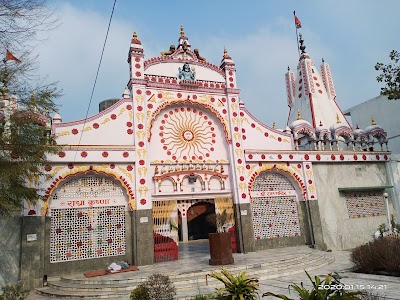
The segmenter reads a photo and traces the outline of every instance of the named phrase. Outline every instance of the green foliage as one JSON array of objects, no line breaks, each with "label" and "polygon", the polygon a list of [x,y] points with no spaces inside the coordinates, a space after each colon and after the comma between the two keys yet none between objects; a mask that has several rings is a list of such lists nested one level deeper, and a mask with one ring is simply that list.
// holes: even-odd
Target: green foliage
[{"label": "green foliage", "polygon": [[[298,295],[300,299],[305,300],[357,300],[361,299],[357,296],[364,294],[359,291],[347,291],[341,288],[337,289],[336,286],[343,286],[339,280],[337,274],[334,276],[329,273],[325,280],[322,280],[319,276],[315,276],[314,281],[310,276],[306,270],[307,276],[312,284],[311,290],[308,290],[301,281],[300,285],[294,283],[289,286],[289,291],[291,287]],[[281,294],[275,294],[270,292],[266,292],[261,296],[273,296],[281,299],[288,300],[295,300],[293,299]]]},{"label": "green foliage", "polygon": [[376,78],[378,82],[384,82],[385,87],[381,88],[381,95],[387,96],[391,100],[395,100],[400,99],[400,54],[398,51],[392,50],[389,55],[390,59],[392,62],[388,64],[378,63],[375,66],[375,70],[382,72]]},{"label": "green foliage", "polygon": [[[29,42],[35,39],[35,35],[51,29],[57,26],[58,20],[53,10],[46,8],[46,0],[0,0],[0,13],[2,17],[0,21],[0,54],[5,55],[7,49],[11,51],[19,58],[20,62],[10,60],[0,67],[0,76],[2,85],[0,85],[0,185],[0,215],[6,215],[15,210],[19,210],[23,205],[24,199],[31,203],[35,203],[40,198],[42,193],[39,189],[39,184],[44,178],[43,168],[47,161],[48,154],[59,152],[54,139],[51,135],[51,119],[48,115],[57,110],[54,100],[62,94],[55,83],[46,84],[37,74],[37,56],[32,52],[33,48]],[[0,61],[5,57],[1,56]],[[13,97],[11,93],[17,96]]]},{"label": "green foliage", "polygon": [[27,298],[29,293],[29,290],[25,289],[24,288],[21,282],[18,283],[14,285],[9,285],[2,287],[2,295],[0,295],[0,300],[23,300]]},{"label": "green foliage", "polygon": [[50,116],[41,113],[55,106],[52,102],[52,97],[58,96],[48,92],[44,92],[31,99],[30,105],[24,106],[12,113],[4,125],[3,129],[0,134],[0,214],[7,215],[11,210],[21,209],[24,199],[34,204],[41,196],[41,192],[39,188],[39,182],[45,177],[43,168],[47,161],[47,155],[58,152],[59,147],[55,146],[55,142],[54,138],[50,133]]},{"label": "green foliage", "polygon": [[149,296],[151,300],[161,299],[162,300],[173,300],[176,293],[176,289],[174,285],[170,280],[169,276],[157,273],[148,277],[146,281],[142,285],[148,290]]},{"label": "green foliage", "polygon": [[247,278],[245,272],[243,272],[237,275],[233,275],[227,270],[223,268],[220,272],[213,272],[207,275],[216,279],[220,281],[224,284],[224,287],[217,289],[215,296],[216,299],[223,300],[228,300],[226,299],[234,300],[238,299],[243,300],[253,300],[258,298],[258,279],[254,278]]},{"label": "green foliage", "polygon": [[131,300],[150,300],[149,289],[142,284],[138,286],[131,292],[130,297]]}]

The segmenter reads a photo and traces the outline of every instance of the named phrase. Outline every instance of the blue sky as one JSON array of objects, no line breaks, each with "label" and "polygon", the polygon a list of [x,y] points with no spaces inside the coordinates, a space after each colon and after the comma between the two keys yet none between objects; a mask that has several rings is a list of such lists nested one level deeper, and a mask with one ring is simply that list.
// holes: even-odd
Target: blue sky
[{"label": "blue sky", "polygon": [[[156,56],[177,42],[180,24],[184,25],[185,33],[194,48],[198,48],[201,55],[212,63],[219,65],[225,45],[237,66],[237,77],[242,99],[250,111],[263,122],[271,126],[274,120],[279,128],[284,127],[287,119],[288,109],[286,102],[284,75],[288,66],[295,70],[298,59],[293,14],[294,9],[302,24],[302,31],[308,53],[318,66],[323,58],[330,64],[337,95],[337,101],[341,108],[345,109],[377,96],[381,86],[375,79],[378,73],[373,69],[376,62],[389,62],[388,55],[392,49],[400,50],[399,28],[400,20],[397,15],[400,10],[400,1],[393,0],[379,1],[374,0],[298,1],[226,1],[139,1],[117,0],[108,40],[89,116],[98,112],[98,103],[102,100],[121,96],[129,77],[127,58],[132,33],[135,29],[144,47],[146,59]],[[49,81],[58,81],[64,95],[59,101],[62,121],[71,121],[84,118],[89,100],[113,3],[113,0],[71,0],[67,1],[49,1],[50,5],[55,7],[62,20],[61,26],[48,34],[48,39],[37,47],[42,75],[47,75]]]}]

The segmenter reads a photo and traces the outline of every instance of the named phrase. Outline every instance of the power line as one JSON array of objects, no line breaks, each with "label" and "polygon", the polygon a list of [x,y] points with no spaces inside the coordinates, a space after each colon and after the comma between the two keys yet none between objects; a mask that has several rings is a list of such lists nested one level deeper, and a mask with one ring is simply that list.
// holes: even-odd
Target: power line
[{"label": "power line", "polygon": [[[105,48],[107,41],[111,23],[116,3],[117,0],[114,0],[112,11],[110,17],[106,34],[102,50],[101,55],[98,66],[91,94],[86,113],[79,140],[78,145],[80,145],[82,138],[86,122],[89,112],[94,93],[99,73],[102,61]],[[74,161],[75,163],[78,150],[75,151]]]}]

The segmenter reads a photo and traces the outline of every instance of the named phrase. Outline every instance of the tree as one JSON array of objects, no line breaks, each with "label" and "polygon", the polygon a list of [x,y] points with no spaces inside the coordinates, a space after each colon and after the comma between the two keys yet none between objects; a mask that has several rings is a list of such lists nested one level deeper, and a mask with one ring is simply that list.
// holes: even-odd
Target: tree
[{"label": "tree", "polygon": [[40,199],[42,192],[39,188],[39,182],[43,180],[45,175],[43,168],[47,160],[48,155],[58,151],[54,138],[51,134],[51,119],[49,115],[58,109],[54,100],[62,94],[55,83],[46,84],[37,74],[36,56],[33,42],[39,42],[38,35],[54,28],[57,24],[58,20],[53,10],[46,8],[44,0],[0,0],[0,56],[8,50],[17,55],[20,61],[3,59],[4,65],[0,66],[0,76],[2,84],[0,90],[0,214],[7,216],[11,211],[22,208],[24,200],[33,203]]},{"label": "tree", "polygon": [[378,63],[375,66],[375,70],[381,71],[381,74],[377,76],[377,82],[385,82],[385,87],[381,88],[381,95],[388,96],[389,100],[395,100],[400,99],[400,52],[393,50],[389,53],[390,60],[393,62],[388,64]]}]

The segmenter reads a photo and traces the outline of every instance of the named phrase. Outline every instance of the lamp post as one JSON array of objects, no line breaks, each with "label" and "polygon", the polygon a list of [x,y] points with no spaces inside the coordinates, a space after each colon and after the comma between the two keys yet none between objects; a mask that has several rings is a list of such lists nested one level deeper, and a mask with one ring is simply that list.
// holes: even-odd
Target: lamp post
[{"label": "lamp post", "polygon": [[390,219],[390,215],[388,199],[388,193],[384,192],[386,193],[383,193],[383,195],[386,211],[387,227],[389,230],[390,233],[393,230],[392,225]]}]

